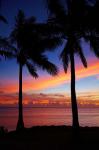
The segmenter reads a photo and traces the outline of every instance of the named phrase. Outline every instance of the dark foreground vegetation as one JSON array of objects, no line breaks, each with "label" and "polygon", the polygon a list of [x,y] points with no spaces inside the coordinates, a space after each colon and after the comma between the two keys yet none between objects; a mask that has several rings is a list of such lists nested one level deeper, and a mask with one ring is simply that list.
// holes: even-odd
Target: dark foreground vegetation
[{"label": "dark foreground vegetation", "polygon": [[41,127],[34,127],[27,129],[22,130],[24,131],[19,132],[13,131],[3,134],[0,138],[0,150],[39,150],[60,150],[81,149],[94,149],[94,150],[99,148],[99,127],[80,127],[79,133],[74,133],[72,127],[60,126],[45,126]]}]

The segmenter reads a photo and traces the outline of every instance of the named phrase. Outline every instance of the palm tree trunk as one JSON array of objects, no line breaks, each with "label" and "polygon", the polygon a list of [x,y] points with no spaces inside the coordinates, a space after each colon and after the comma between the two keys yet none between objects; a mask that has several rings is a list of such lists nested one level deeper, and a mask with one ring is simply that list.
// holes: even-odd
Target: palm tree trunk
[{"label": "palm tree trunk", "polygon": [[16,130],[22,130],[24,128],[23,115],[22,101],[22,65],[20,62],[19,67],[19,105],[18,103],[19,108],[18,119],[17,127]]},{"label": "palm tree trunk", "polygon": [[71,98],[72,112],[72,120],[73,118],[72,122],[73,128],[79,128],[78,113],[77,102],[76,97],[75,82],[75,67],[74,54],[72,49],[70,53],[71,68]]}]

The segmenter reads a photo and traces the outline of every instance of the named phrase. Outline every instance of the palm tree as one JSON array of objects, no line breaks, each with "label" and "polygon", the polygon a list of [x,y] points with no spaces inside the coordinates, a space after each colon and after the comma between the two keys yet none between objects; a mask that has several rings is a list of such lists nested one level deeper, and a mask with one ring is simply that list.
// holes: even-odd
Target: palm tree
[{"label": "palm tree", "polygon": [[[55,65],[49,61],[47,57],[44,54],[46,48],[52,48],[51,43],[55,48],[55,43],[57,43],[58,42],[53,42],[51,38],[49,41],[49,37],[48,40],[47,40],[45,35],[40,34],[40,29],[34,17],[29,18],[27,19],[24,14],[22,10],[19,10],[18,14],[16,18],[16,22],[15,27],[10,36],[10,40],[17,48],[16,57],[17,55],[17,61],[19,65],[19,105],[18,103],[19,108],[18,121],[16,129],[19,130],[20,130],[24,128],[23,116],[22,99],[22,75],[23,67],[26,66],[29,72],[32,76],[36,78],[38,77],[37,68],[40,68],[47,71],[48,73],[52,75],[56,75],[58,71]],[[45,47],[44,45],[44,41],[49,44],[49,46],[45,44]],[[36,24],[38,29],[37,31],[36,29]],[[46,38],[46,42],[45,40]],[[49,43],[50,42],[50,45]]]},{"label": "palm tree", "polygon": [[57,35],[61,37],[60,38],[64,39],[65,45],[60,55],[60,59],[62,60],[64,71],[67,72],[67,70],[69,62],[70,62],[71,76],[71,96],[72,114],[72,123],[74,128],[78,128],[79,126],[78,113],[77,102],[75,84],[75,60],[74,55],[77,54],[80,58],[85,68],[86,66],[87,68],[87,63],[84,55],[82,50],[81,43],[80,39],[82,38],[84,34],[84,30],[82,25],[82,21],[84,17],[86,8],[86,6],[83,0],[76,0],[72,1],[68,0],[64,1],[67,3],[63,3],[63,1],[59,0],[48,0],[47,3],[48,3],[49,13],[48,23],[57,27],[60,28],[60,36],[59,34]]},{"label": "palm tree", "polygon": [[87,68],[87,62],[82,51],[82,49],[79,43],[79,40],[74,37],[70,37],[69,39],[68,37],[68,40],[61,54],[60,53],[60,57],[63,63],[64,71],[67,72],[69,62],[70,62],[71,76],[71,100],[72,108],[73,122],[73,126],[74,128],[78,128],[79,126],[78,115],[77,100],[76,96],[75,83],[75,63],[74,54],[77,53],[81,60],[85,68],[86,66]]}]

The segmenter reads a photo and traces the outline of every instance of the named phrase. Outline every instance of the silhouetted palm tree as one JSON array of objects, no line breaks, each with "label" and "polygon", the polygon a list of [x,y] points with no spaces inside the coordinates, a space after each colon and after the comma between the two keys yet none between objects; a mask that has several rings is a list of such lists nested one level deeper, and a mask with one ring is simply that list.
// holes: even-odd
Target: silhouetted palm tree
[{"label": "silhouetted palm tree", "polygon": [[[45,48],[52,48],[51,43],[54,47],[57,42],[53,42],[52,39],[48,40],[47,41],[45,34],[43,37],[41,32],[41,34],[40,35],[40,30],[38,25],[36,22],[35,18],[33,17],[26,19],[24,13],[20,9],[16,18],[16,22],[15,27],[11,34],[10,39],[13,44],[17,47],[17,54],[16,52],[17,57],[17,61],[19,65],[19,113],[17,126],[17,130],[23,129],[24,127],[23,117],[22,102],[22,74],[23,66],[26,66],[31,75],[36,78],[38,77],[37,70],[37,68],[40,68],[47,71],[48,73],[52,75],[56,75],[58,70],[57,69],[55,65],[49,61],[48,62],[48,58],[44,55]],[[36,27],[36,25],[39,30],[37,32]],[[49,42],[49,40],[50,41],[50,45]],[[44,45],[45,42],[45,47]],[[45,40],[46,38],[46,42]],[[48,45],[49,44],[49,47]]]},{"label": "silhouetted palm tree", "polygon": [[48,23],[51,24],[52,24],[60,29],[60,38],[64,39],[65,45],[64,49],[63,50],[60,55],[60,57],[62,61],[65,73],[67,70],[69,62],[70,62],[71,74],[71,98],[72,110],[73,122],[72,120],[73,126],[74,128],[78,128],[79,126],[78,114],[77,103],[75,85],[75,63],[74,54],[77,54],[80,58],[85,68],[86,66],[87,68],[87,63],[81,47],[80,39],[83,37],[84,33],[83,27],[82,25],[82,21],[85,14],[86,6],[84,1],[82,0],[66,0],[65,3],[63,1],[59,0],[49,0],[47,1],[49,10],[50,11],[49,16]]}]

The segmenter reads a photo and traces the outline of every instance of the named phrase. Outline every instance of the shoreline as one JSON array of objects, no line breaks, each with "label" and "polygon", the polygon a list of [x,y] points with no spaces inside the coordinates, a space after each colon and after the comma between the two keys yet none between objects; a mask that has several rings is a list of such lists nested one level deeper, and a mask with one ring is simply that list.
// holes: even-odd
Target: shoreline
[{"label": "shoreline", "polygon": [[37,127],[25,128],[23,131],[19,132],[21,131],[15,132],[17,131],[12,131],[7,133],[1,137],[0,138],[0,146],[1,150],[9,149],[12,150],[12,149],[17,150],[33,150],[31,149],[38,150],[68,150],[76,148],[76,150],[79,146],[79,150],[83,148],[84,150],[87,149],[96,148],[99,143],[99,127],[80,127],[79,132],[79,136],[76,131],[74,135],[74,133],[71,126],[35,126]]}]

